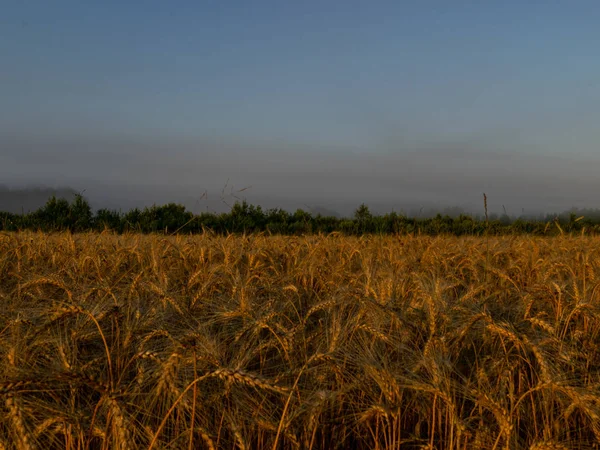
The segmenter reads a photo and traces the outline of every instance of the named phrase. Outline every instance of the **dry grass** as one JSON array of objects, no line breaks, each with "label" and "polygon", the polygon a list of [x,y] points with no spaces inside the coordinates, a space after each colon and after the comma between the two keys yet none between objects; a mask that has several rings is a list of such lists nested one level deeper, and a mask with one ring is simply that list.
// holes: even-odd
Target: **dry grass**
[{"label": "dry grass", "polygon": [[110,234],[54,235],[24,233],[0,235],[0,396],[0,449],[182,449],[207,448],[332,449],[336,448],[525,449],[597,448],[600,443],[600,239],[579,237],[533,238],[469,238],[311,236],[307,237],[219,236],[172,237]]}]

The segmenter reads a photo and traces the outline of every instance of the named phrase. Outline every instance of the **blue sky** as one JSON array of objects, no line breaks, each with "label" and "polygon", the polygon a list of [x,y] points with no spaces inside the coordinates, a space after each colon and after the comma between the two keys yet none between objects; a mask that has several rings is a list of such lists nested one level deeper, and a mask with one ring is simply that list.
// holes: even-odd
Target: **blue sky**
[{"label": "blue sky", "polygon": [[[34,173],[10,156],[12,147],[44,152],[32,139],[56,141],[52,151],[85,152],[84,141],[92,147],[121,140],[113,152],[128,152],[126,142],[159,142],[191,159],[229,154],[207,149],[207,142],[226,141],[228,148],[249,146],[243,152],[250,161],[255,146],[268,147],[272,153],[293,152],[297,156],[346,151],[355,155],[404,155],[424,149],[450,154],[465,151],[559,157],[565,160],[596,159],[600,133],[600,60],[597,56],[600,40],[600,4],[596,2],[438,1],[401,2],[333,1],[176,1],[57,1],[5,0],[0,17],[0,136],[4,154],[4,179],[43,175],[43,165]],[[65,166],[64,172],[49,170],[47,180],[67,180],[74,167]],[[136,145],[139,159],[146,155],[143,145]],[[64,142],[77,140],[77,148],[68,149]],[[148,152],[159,158],[157,148]],[[168,180],[178,179],[175,170]]]}]

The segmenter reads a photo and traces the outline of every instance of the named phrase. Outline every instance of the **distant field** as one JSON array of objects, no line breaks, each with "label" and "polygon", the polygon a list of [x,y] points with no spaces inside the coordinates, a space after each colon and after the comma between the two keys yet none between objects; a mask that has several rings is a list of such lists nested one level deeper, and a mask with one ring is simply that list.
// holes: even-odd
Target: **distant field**
[{"label": "distant field", "polygon": [[196,449],[332,449],[336,448],[537,449],[597,448],[600,443],[600,238],[563,236],[554,238],[360,237],[325,236],[291,237],[197,235],[190,237],[96,234],[46,234],[25,232],[0,234],[0,448],[15,449]]}]

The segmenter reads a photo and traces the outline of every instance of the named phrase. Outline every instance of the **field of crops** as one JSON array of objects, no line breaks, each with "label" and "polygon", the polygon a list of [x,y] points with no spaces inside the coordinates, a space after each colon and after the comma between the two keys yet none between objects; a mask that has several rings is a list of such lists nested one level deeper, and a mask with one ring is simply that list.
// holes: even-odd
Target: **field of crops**
[{"label": "field of crops", "polygon": [[207,234],[188,237],[97,234],[40,234],[26,232],[0,234],[0,448],[29,449],[218,449],[395,449],[590,449],[600,445],[600,238],[562,236],[553,238],[513,237],[491,238],[458,237],[222,236]]}]

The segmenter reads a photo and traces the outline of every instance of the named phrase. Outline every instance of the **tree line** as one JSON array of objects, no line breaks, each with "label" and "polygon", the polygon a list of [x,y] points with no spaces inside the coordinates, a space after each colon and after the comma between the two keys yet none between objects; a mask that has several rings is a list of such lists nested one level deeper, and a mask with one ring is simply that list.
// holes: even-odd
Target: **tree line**
[{"label": "tree line", "polygon": [[374,215],[364,203],[358,207],[352,217],[342,218],[315,214],[299,209],[292,213],[281,209],[265,209],[245,202],[237,202],[228,213],[209,213],[193,214],[182,205],[174,203],[141,209],[136,208],[124,213],[116,210],[100,209],[94,212],[83,195],[76,195],[71,202],[63,198],[51,197],[44,206],[33,212],[18,214],[0,211],[0,230],[7,231],[31,230],[48,232],[57,231],[83,232],[108,230],[119,233],[132,232],[174,234],[178,233],[189,234],[209,230],[219,234],[264,232],[273,234],[294,235],[338,232],[347,235],[377,234],[472,235],[499,235],[518,234],[551,235],[570,233],[598,234],[600,230],[600,217],[590,218],[579,216],[573,212],[537,219],[511,218],[506,215],[498,217],[493,215],[489,218],[464,214],[454,217],[439,214],[434,217],[422,218],[409,217],[393,212],[382,215]]}]

